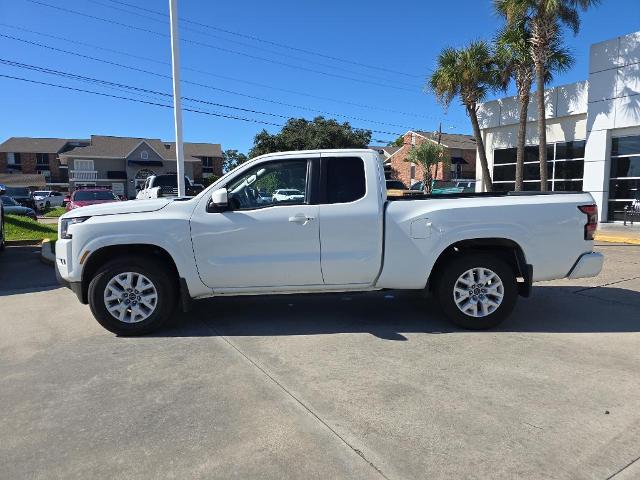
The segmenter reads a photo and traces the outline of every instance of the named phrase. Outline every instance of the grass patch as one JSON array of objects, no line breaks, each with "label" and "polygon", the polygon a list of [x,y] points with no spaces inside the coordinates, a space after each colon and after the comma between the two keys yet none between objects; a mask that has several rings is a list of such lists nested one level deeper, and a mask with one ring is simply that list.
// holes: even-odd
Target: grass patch
[{"label": "grass patch", "polygon": [[35,240],[40,241],[46,239],[53,241],[57,240],[57,225],[45,224],[39,223],[27,217],[21,216],[5,215],[5,236],[7,241],[20,240]]},{"label": "grass patch", "polygon": [[66,211],[64,207],[52,207],[54,208],[45,209],[43,213],[43,217],[54,218],[59,217],[65,213],[66,213]]}]

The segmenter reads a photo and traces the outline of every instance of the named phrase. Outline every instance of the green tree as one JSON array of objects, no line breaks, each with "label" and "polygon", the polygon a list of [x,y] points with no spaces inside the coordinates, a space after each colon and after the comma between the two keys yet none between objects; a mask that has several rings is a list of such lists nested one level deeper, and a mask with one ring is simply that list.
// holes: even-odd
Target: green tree
[{"label": "green tree", "polygon": [[463,49],[446,48],[439,54],[436,69],[428,80],[428,86],[434,93],[439,101],[447,107],[455,98],[459,96],[471,121],[474,135],[477,145],[483,177],[485,191],[492,191],[492,183],[484,144],[481,134],[477,115],[478,103],[484,99],[489,91],[500,88],[501,82],[491,49],[485,41],[474,41]]},{"label": "green tree", "polygon": [[[523,181],[526,135],[527,118],[532,84],[535,76],[534,62],[531,53],[531,33],[526,20],[522,18],[505,25],[498,34],[495,41],[495,57],[502,76],[503,86],[506,87],[512,78],[516,87],[519,106],[519,125],[516,143],[517,147],[515,185],[515,191],[521,191],[523,187]],[[551,54],[545,70],[545,85],[553,79],[553,73],[565,71],[573,65],[574,59],[568,50],[562,48],[558,45],[553,45]]]},{"label": "green tree", "polygon": [[335,120],[318,116],[311,121],[301,118],[290,118],[279,133],[273,134],[263,130],[255,136],[253,147],[249,154],[251,158],[268,153],[299,150],[337,148],[366,148],[371,139],[371,131],[352,128],[348,122],[340,123]]},{"label": "green tree", "polygon": [[423,188],[426,194],[431,193],[433,176],[432,172],[432,168],[438,169],[438,164],[442,163],[445,169],[450,160],[445,155],[445,148],[438,144],[429,140],[427,140],[411,149],[407,155],[405,161],[411,163],[416,164],[421,166],[423,171]]},{"label": "green tree", "polygon": [[404,136],[400,136],[393,141],[388,143],[387,146],[391,146],[402,147],[404,144]]},{"label": "green tree", "polygon": [[530,32],[530,51],[534,66],[536,89],[536,100],[538,120],[539,154],[541,186],[542,192],[548,189],[547,183],[546,120],[544,87],[554,50],[562,47],[563,41],[562,35],[564,26],[568,28],[575,34],[579,32],[580,24],[580,11],[584,11],[600,3],[600,0],[495,0],[494,4],[499,12],[503,14],[510,25],[524,20]]},{"label": "green tree", "polygon": [[239,150],[229,149],[222,152],[223,162],[223,172],[226,173],[232,170],[241,164],[248,160],[248,158],[245,154],[237,152]]}]

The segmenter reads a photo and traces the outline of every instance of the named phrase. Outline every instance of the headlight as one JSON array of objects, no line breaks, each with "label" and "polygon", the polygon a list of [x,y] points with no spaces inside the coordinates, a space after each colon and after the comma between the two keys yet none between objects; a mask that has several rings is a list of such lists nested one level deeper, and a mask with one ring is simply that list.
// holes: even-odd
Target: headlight
[{"label": "headlight", "polygon": [[62,218],[60,221],[60,238],[65,239],[71,239],[72,237],[68,232],[68,228],[72,225],[81,223],[89,219],[91,217],[73,217],[71,218]]}]

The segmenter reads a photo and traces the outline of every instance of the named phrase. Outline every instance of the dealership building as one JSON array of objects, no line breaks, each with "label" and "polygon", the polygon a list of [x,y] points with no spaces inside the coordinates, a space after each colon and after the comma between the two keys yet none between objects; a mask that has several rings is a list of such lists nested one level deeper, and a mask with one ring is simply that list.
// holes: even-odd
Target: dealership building
[{"label": "dealership building", "polygon": [[[640,32],[630,34],[591,45],[588,80],[546,90],[547,148],[549,191],[583,190],[591,193],[598,204],[600,221],[622,221],[624,207],[640,197]],[[517,96],[481,103],[478,114],[495,191],[514,190],[516,146],[519,116]],[[531,96],[528,112],[524,174],[524,190],[540,190],[535,94]],[[478,164],[476,169],[478,180],[482,180],[482,170]],[[482,189],[482,181],[477,181],[477,188]]]}]

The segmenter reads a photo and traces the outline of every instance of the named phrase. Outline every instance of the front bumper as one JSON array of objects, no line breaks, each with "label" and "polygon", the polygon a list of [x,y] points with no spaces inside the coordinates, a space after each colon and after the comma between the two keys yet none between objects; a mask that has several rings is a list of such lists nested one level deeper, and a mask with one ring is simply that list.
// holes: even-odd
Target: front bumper
[{"label": "front bumper", "polygon": [[596,252],[592,252],[581,255],[567,276],[568,278],[573,279],[597,276],[601,271],[603,266],[604,256],[600,253]]},{"label": "front bumper", "polygon": [[61,275],[58,269],[58,265],[56,261],[55,272],[58,283],[65,287],[71,289],[78,298],[81,303],[87,303],[85,299],[83,294],[82,283],[80,282],[70,282],[64,279]]}]

